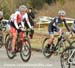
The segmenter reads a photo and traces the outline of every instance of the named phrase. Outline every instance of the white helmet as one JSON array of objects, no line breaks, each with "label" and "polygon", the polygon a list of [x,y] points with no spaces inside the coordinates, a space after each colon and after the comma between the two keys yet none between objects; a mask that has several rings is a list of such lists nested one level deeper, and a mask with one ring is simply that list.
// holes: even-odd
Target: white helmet
[{"label": "white helmet", "polygon": [[19,11],[27,11],[27,6],[23,5],[19,6]]},{"label": "white helmet", "polygon": [[66,14],[67,13],[63,10],[59,10],[61,11],[58,11],[58,16],[65,16]]},{"label": "white helmet", "polygon": [[1,11],[0,11],[0,16],[4,17],[3,16],[3,12]]}]

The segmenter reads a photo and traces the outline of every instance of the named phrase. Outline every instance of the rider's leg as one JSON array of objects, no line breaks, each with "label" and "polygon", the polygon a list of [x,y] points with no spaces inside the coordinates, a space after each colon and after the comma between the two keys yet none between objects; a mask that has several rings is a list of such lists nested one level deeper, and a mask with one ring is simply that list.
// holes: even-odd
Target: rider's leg
[{"label": "rider's leg", "polygon": [[56,45],[58,45],[58,44],[61,39],[61,34],[63,33],[61,29],[57,32],[59,33],[59,37]]},{"label": "rider's leg", "polygon": [[16,42],[17,36],[17,34],[15,34],[12,39],[12,45],[11,43],[12,49],[12,51],[14,51]]},{"label": "rider's leg", "polygon": [[49,49],[50,45],[52,42],[54,38],[54,26],[50,26],[49,24],[48,28],[49,34],[50,36],[48,42],[48,47]]},{"label": "rider's leg", "polygon": [[48,47],[50,47],[50,45],[52,42],[54,38],[54,34],[50,34],[50,36],[48,42]]},{"label": "rider's leg", "polygon": [[12,52],[14,52],[16,41],[17,37],[17,33],[15,28],[12,27],[10,33],[11,36],[12,34],[12,43],[11,41]]},{"label": "rider's leg", "polygon": [[50,35],[47,46],[46,47],[46,51],[49,52],[50,52],[50,45],[52,42],[54,38],[54,34],[50,34]]},{"label": "rider's leg", "polygon": [[20,39],[23,45],[25,45],[24,36],[24,32],[20,32]]}]

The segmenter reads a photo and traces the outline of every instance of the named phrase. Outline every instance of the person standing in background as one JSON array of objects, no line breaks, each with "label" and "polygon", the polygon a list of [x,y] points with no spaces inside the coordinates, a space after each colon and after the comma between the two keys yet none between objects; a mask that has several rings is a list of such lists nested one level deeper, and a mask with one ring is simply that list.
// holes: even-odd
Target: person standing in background
[{"label": "person standing in background", "polygon": [[33,28],[33,30],[31,30],[30,37],[33,38],[34,30],[34,21],[33,21],[35,18],[35,16],[32,10],[32,8],[29,8],[28,11],[28,16],[30,23]]},{"label": "person standing in background", "polygon": [[31,24],[31,26],[35,27],[34,26],[34,21],[33,21],[35,18],[35,16],[32,10],[32,8],[29,8],[28,13],[29,20]]}]

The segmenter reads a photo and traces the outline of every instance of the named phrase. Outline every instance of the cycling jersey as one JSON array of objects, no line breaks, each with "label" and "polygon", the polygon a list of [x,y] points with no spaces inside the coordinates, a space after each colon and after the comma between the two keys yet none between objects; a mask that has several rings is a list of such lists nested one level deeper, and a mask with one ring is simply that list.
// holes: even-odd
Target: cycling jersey
[{"label": "cycling jersey", "polygon": [[2,18],[1,20],[0,18],[0,29],[5,28],[6,28],[7,24],[8,24],[8,20]]},{"label": "cycling jersey", "polygon": [[72,25],[72,29],[75,30],[75,20]]},{"label": "cycling jersey", "polygon": [[11,26],[17,29],[19,29],[18,25],[19,25],[20,22],[21,24],[22,16],[19,11],[16,11],[15,13],[11,15],[11,18],[10,16],[12,23],[11,21]]},{"label": "cycling jersey", "polygon": [[70,29],[69,29],[65,19],[63,20],[59,19],[61,18],[55,17],[50,23],[48,27],[49,34],[53,34],[55,30],[57,32],[60,30],[59,25],[60,23],[64,22],[65,25],[68,31],[70,31]]},{"label": "cycling jersey", "polygon": [[75,34],[75,19],[72,24],[72,30]]}]

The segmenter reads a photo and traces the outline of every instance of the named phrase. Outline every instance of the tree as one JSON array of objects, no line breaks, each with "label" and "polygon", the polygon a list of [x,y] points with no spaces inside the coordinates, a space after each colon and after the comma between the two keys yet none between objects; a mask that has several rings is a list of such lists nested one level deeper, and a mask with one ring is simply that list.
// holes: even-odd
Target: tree
[{"label": "tree", "polygon": [[33,8],[40,9],[42,8],[45,2],[45,0],[31,0],[31,4]]},{"label": "tree", "polygon": [[53,4],[51,3],[56,3],[56,0],[45,0],[45,2],[49,5]]},{"label": "tree", "polygon": [[8,2],[5,0],[0,0],[0,11],[3,11],[4,14],[4,18],[8,19],[9,17],[10,11],[7,5],[8,5]]},{"label": "tree", "polygon": [[59,1],[62,6],[65,2],[65,0],[59,0]]}]

